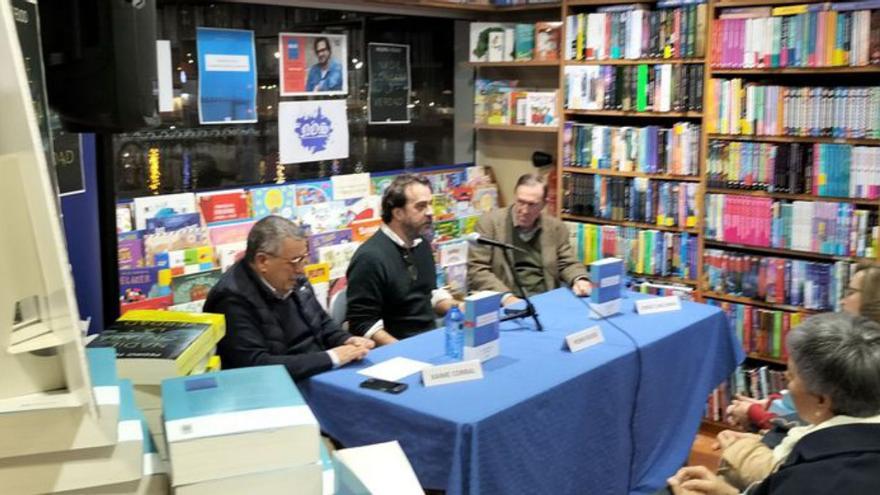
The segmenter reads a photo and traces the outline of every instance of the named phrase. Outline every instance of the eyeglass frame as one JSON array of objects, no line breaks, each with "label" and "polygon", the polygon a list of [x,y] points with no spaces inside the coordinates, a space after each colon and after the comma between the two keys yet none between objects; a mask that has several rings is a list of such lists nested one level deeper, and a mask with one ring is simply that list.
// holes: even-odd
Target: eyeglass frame
[{"label": "eyeglass frame", "polygon": [[298,257],[288,259],[278,255],[272,253],[263,252],[265,255],[283,260],[287,263],[294,267],[296,267],[307,261],[311,254],[307,252],[302,255]]}]

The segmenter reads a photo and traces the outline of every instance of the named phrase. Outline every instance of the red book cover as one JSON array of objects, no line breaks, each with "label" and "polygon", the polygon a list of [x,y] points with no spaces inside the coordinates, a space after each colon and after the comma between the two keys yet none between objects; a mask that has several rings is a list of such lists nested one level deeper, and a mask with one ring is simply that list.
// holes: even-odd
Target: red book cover
[{"label": "red book cover", "polygon": [[773,261],[775,265],[776,275],[776,297],[775,302],[781,304],[786,303],[784,291],[785,285],[785,260],[781,258],[775,258]]},{"label": "red book cover", "polygon": [[164,310],[173,304],[173,297],[171,294],[166,296],[156,297],[133,302],[121,303],[120,306],[120,315],[124,315],[128,311],[138,309],[145,309]]},{"label": "red book cover", "polygon": [[781,358],[787,360],[788,358],[788,352],[786,343],[788,334],[790,330],[791,318],[791,314],[787,312],[783,312],[782,317],[782,325],[781,348],[780,350],[781,354]]},{"label": "red book cover", "polygon": [[248,195],[244,190],[238,191],[206,194],[198,196],[199,206],[206,223],[224,222],[229,221],[249,218],[248,199]]}]

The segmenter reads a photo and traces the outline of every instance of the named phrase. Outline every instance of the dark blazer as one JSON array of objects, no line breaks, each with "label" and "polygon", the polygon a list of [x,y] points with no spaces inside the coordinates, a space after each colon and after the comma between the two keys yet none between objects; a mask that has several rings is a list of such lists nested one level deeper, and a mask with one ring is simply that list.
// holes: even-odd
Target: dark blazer
[{"label": "dark blazer", "polygon": [[808,434],[798,441],[785,461],[778,470],[755,487],[747,491],[747,495],[809,495],[813,494],[870,495],[880,494],[880,424],[851,424],[831,427]]},{"label": "dark blazer", "polygon": [[[204,312],[221,313],[226,316],[226,335],[217,346],[223,369],[276,364],[284,365],[295,381],[332,368],[332,361],[326,350],[343,344],[351,335],[337,326],[319,304],[308,282],[304,280],[288,298],[282,301],[274,296],[245,261],[238,261],[210,291],[204,307]],[[295,315],[295,318],[283,318],[278,315]]]}]

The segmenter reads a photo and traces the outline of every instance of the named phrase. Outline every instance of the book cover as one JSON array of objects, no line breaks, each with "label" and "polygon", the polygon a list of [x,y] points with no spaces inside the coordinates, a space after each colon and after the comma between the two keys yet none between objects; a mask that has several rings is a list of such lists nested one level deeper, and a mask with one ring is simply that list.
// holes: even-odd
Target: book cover
[{"label": "book cover", "polygon": [[561,40],[561,34],[562,22],[537,22],[535,25],[535,60],[544,61],[554,61],[559,60],[559,52]]},{"label": "book cover", "polygon": [[534,54],[535,30],[534,24],[522,23],[516,24],[515,31],[515,61],[528,61],[532,60]]},{"label": "book cover", "polygon": [[222,271],[218,268],[210,270],[177,276],[171,279],[171,290],[173,295],[174,305],[189,302],[206,298],[210,290],[220,279],[222,275]]},{"label": "book cover", "polygon": [[117,247],[118,263],[120,269],[131,269],[144,267],[144,262],[143,243],[141,239],[127,239],[118,241]]},{"label": "book cover", "polygon": [[247,191],[250,196],[251,210],[253,218],[257,220],[270,215],[277,215],[290,219],[294,218],[296,211],[296,187],[292,184],[284,184],[251,188]]},{"label": "book cover", "polygon": [[184,249],[203,246],[210,246],[210,241],[207,228],[201,227],[189,227],[184,229],[168,232],[149,234],[144,236],[145,266],[155,266],[158,264],[156,258],[159,254]]},{"label": "book cover", "polygon": [[214,249],[216,254],[217,264],[224,273],[243,257],[245,253],[247,244],[245,240],[240,242],[216,245]]},{"label": "book cover", "polygon": [[447,266],[444,268],[447,288],[455,296],[463,296],[467,294],[467,263],[460,263]]},{"label": "book cover", "polygon": [[367,240],[380,229],[382,222],[381,218],[371,218],[373,219],[356,220],[350,223],[349,227],[352,235],[351,240],[362,243]]},{"label": "book cover", "polygon": [[133,199],[133,210],[136,229],[140,230],[146,228],[146,223],[147,219],[186,213],[197,213],[195,198],[194,193],[181,193],[177,194],[154,196],[140,197]]},{"label": "book cover", "polygon": [[352,241],[352,233],[350,229],[339,230],[310,235],[307,240],[309,254],[311,263],[318,263],[319,251],[321,247],[334,245]]},{"label": "book cover", "polygon": [[208,231],[210,243],[215,246],[227,244],[233,244],[241,242],[246,242],[248,234],[256,221],[244,221],[221,225],[209,226]]},{"label": "book cover", "polygon": [[164,310],[170,307],[173,303],[173,296],[169,293],[168,295],[136,300],[128,302],[123,300],[120,304],[120,315],[124,315],[130,311],[143,309],[152,310]]},{"label": "book cover", "polygon": [[225,222],[250,218],[250,214],[248,204],[248,194],[243,188],[219,192],[203,193],[197,195],[198,204],[206,223],[210,223]]},{"label": "book cover", "polygon": [[331,188],[334,200],[347,200],[365,197],[370,195],[372,186],[369,173],[361,173],[357,174],[333,175],[331,178]]},{"label": "book cover", "polygon": [[533,126],[554,126],[558,125],[556,92],[528,92],[526,99],[526,125]]},{"label": "book cover", "polygon": [[468,242],[461,240],[451,240],[453,241],[444,242],[438,245],[436,249],[439,255],[439,265],[443,267],[447,267],[451,265],[466,263],[468,254]]},{"label": "book cover", "polygon": [[481,187],[474,190],[474,196],[472,202],[476,210],[482,213],[488,213],[497,208],[498,206],[498,192],[495,186],[489,187]]},{"label": "book cover", "polygon": [[169,293],[169,286],[170,280],[164,283],[159,273],[164,271],[155,267],[144,267],[146,268],[119,269],[119,275],[120,297],[123,302],[132,302],[154,297],[166,295]]},{"label": "book cover", "polygon": [[439,220],[441,221],[450,219],[453,215],[451,201],[448,195],[444,193],[434,193],[432,201],[432,207],[433,217],[435,221]]},{"label": "book cover", "polygon": [[501,293],[492,291],[480,291],[465,298],[464,323],[465,336],[464,341],[464,359],[479,359],[483,361],[499,354],[499,320],[498,313],[501,303]]},{"label": "book cover", "polygon": [[433,225],[433,242],[440,243],[457,239],[461,237],[460,225],[458,220],[448,220],[444,221],[435,221]]},{"label": "book cover", "polygon": [[315,234],[347,228],[350,220],[349,209],[345,201],[329,201],[318,204],[308,204],[297,207],[299,221],[306,226],[311,234]]},{"label": "book cover", "polygon": [[146,220],[146,227],[143,234],[149,234],[167,232],[179,230],[191,227],[197,227],[201,225],[201,219],[199,213],[185,213],[151,218]]},{"label": "book cover", "polygon": [[501,41],[503,46],[503,38],[506,25],[501,23],[472,22],[470,25],[470,35],[469,62],[484,62],[489,61],[490,37],[490,33],[501,33]]},{"label": "book cover", "polygon": [[120,204],[116,206],[116,229],[117,233],[127,232],[133,230],[134,226],[132,219],[132,212],[129,204]]},{"label": "book cover", "polygon": [[475,215],[466,216],[459,219],[461,235],[466,235],[471,233],[475,231],[475,226],[478,220],[479,220],[479,216]]},{"label": "book cover", "polygon": [[211,324],[202,323],[159,321],[119,320],[103,330],[87,347],[92,348],[110,347],[115,349],[117,359],[127,359],[142,358],[175,360],[204,333],[211,331]]},{"label": "book cover", "polygon": [[313,181],[298,183],[296,186],[296,204],[297,206],[314,204],[328,202],[333,200],[333,187],[330,180],[321,180],[319,181]]},{"label": "book cover", "polygon": [[605,303],[612,300],[620,298],[623,285],[624,268],[622,260],[617,258],[606,258],[590,264],[590,279],[593,285],[590,300],[592,303],[599,304]]},{"label": "book cover", "polygon": [[331,266],[330,273],[330,279],[332,280],[344,277],[351,259],[360,244],[356,242],[349,242],[345,243],[321,247],[318,251],[319,263],[327,263]]},{"label": "book cover", "polygon": [[397,174],[392,174],[394,175],[371,176],[371,188],[372,194],[376,195],[380,197],[384,194],[385,190],[390,186],[397,176]]}]

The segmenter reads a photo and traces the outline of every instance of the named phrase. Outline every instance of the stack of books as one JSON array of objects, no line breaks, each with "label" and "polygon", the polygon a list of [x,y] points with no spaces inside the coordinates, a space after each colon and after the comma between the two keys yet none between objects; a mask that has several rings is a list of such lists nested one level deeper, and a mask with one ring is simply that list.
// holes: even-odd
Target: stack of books
[{"label": "stack of books", "polygon": [[164,426],[168,443],[172,485],[176,494],[266,494],[281,493],[322,494],[325,467],[320,456],[320,440],[318,423],[283,366],[275,365],[221,371],[200,376],[172,378],[162,382]]},{"label": "stack of books", "polygon": [[56,492],[83,493],[167,493],[168,484],[162,463],[157,460],[152,445],[144,440],[148,438],[146,423],[141,412],[136,407],[132,385],[128,380],[117,380],[115,352],[111,349],[89,349],[87,353],[90,383],[96,409],[90,410],[87,404],[78,403],[73,395],[64,390],[37,392],[27,396],[4,399],[0,405],[4,412],[0,417],[0,436],[11,441],[0,442],[0,485],[5,493],[23,494]]},{"label": "stack of books", "polygon": [[206,372],[215,352],[217,343],[225,335],[225,319],[223,315],[152,310],[132,310],[124,315],[89,344],[89,348],[111,347],[116,349],[119,375],[133,382],[136,404],[143,410],[155,444],[163,461],[168,458],[161,417],[162,411],[161,383],[164,379],[182,376],[197,375]]}]

